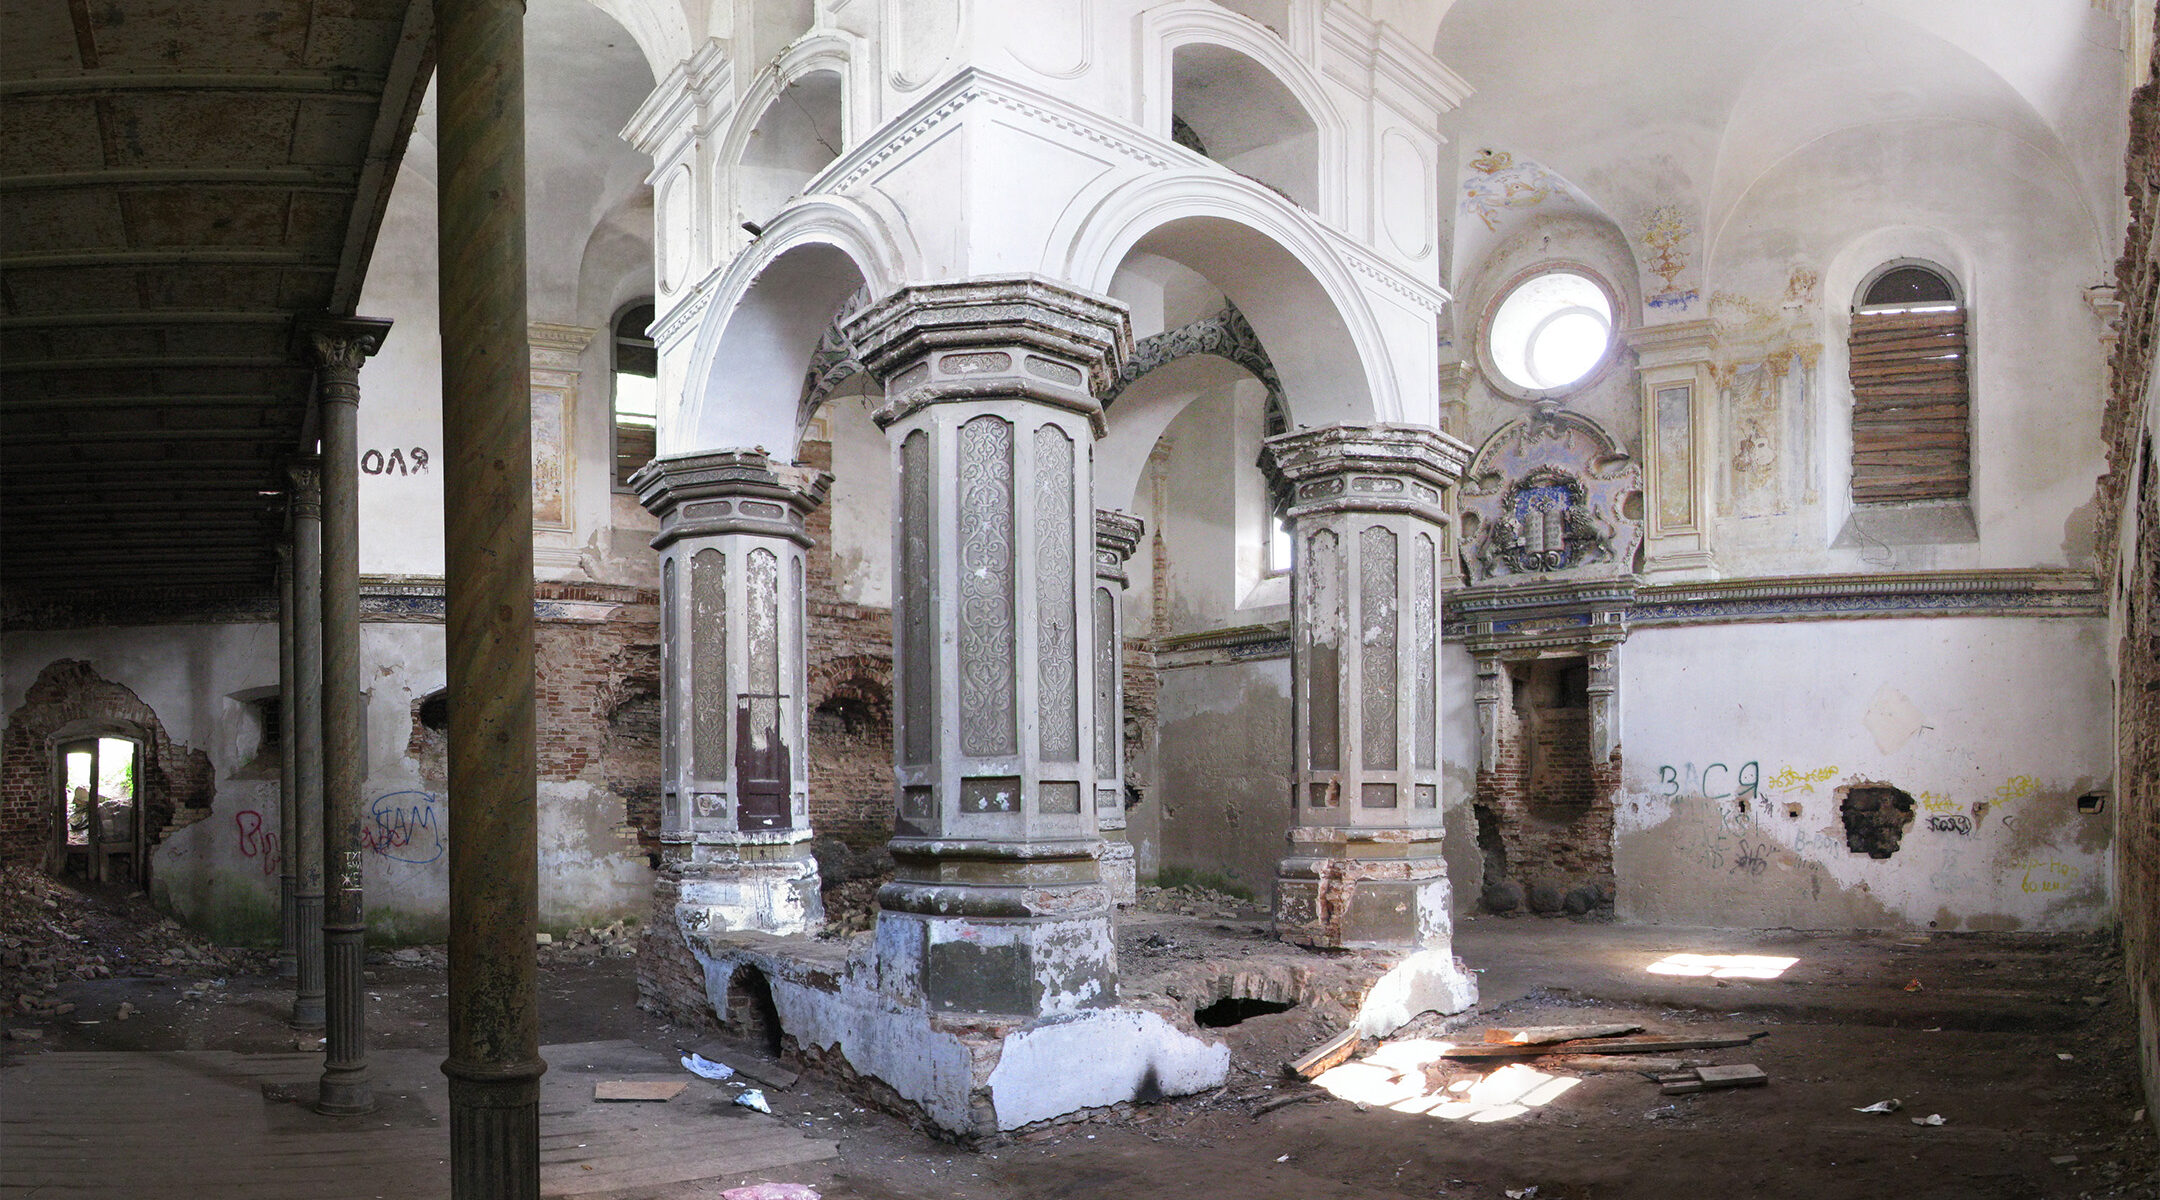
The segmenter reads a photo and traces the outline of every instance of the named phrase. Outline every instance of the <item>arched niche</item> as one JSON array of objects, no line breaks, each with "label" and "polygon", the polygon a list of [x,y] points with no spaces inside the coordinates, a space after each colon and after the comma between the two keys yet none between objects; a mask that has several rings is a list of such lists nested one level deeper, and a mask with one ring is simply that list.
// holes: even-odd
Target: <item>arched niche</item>
[{"label": "arched niche", "polygon": [[1241,51],[1210,43],[1194,42],[1174,48],[1171,55],[1172,140],[1270,188],[1309,211],[1320,211],[1319,127],[1291,91],[1268,69]]},{"label": "arched niche", "polygon": [[845,145],[844,78],[838,69],[821,68],[803,71],[779,85],[744,137],[734,174],[737,219],[761,226],[790,199],[803,193],[811,179],[839,157]]}]

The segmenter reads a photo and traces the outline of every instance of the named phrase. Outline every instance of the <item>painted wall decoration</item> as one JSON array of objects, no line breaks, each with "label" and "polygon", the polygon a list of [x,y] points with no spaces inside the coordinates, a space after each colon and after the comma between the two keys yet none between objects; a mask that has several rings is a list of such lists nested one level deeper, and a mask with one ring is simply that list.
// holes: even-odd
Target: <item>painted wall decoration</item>
[{"label": "painted wall decoration", "polygon": [[1643,483],[1641,468],[1597,422],[1545,400],[1528,415],[1496,430],[1474,458],[1462,488],[1464,568],[1473,583],[1508,577],[1570,579],[1629,573],[1643,533],[1637,512]]},{"label": "painted wall decoration", "polygon": [[1719,326],[1724,354],[1711,370],[1724,418],[1721,507],[1726,514],[1741,517],[1774,516],[1817,502],[1812,426],[1820,343],[1809,336],[1817,275],[1803,266],[1790,273],[1784,297],[1774,306],[1735,293],[1717,292],[1710,299],[1710,314]]},{"label": "painted wall decoration", "polygon": [[1481,220],[1488,231],[1496,231],[1506,209],[1538,205],[1565,188],[1560,178],[1539,164],[1528,161],[1516,164],[1510,152],[1485,149],[1470,161],[1471,172],[1464,179],[1463,210]]},{"label": "painted wall decoration", "polygon": [[1664,204],[1651,209],[1644,221],[1640,237],[1651,252],[1645,265],[1649,274],[1656,276],[1663,285],[1647,296],[1645,302],[1651,308],[1678,312],[1686,310],[1700,298],[1697,288],[1682,286],[1678,279],[1689,267],[1696,230],[1683,207],[1676,204]]}]

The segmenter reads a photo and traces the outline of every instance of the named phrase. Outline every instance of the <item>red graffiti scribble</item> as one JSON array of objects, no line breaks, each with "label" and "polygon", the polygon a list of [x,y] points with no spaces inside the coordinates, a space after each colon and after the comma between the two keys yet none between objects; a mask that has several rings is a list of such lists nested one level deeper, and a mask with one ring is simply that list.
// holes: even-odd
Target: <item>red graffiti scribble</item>
[{"label": "red graffiti scribble", "polygon": [[244,858],[258,859],[264,876],[278,875],[280,863],[277,832],[263,830],[264,818],[257,810],[241,810],[234,815],[239,835],[239,848]]}]

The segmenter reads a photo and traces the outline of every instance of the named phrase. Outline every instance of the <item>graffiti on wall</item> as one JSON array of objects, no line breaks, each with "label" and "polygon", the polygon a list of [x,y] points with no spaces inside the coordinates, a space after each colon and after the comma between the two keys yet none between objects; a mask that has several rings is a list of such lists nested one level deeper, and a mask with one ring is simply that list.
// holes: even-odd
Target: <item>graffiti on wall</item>
[{"label": "graffiti on wall", "polygon": [[414,446],[408,451],[401,447],[392,447],[388,451],[372,448],[363,452],[359,465],[364,474],[377,476],[390,475],[427,474],[431,457],[426,449]]},{"label": "graffiti on wall", "polygon": [[256,863],[265,877],[278,874],[281,868],[279,836],[275,829],[267,827],[263,816],[258,810],[248,809],[235,812],[235,821],[238,834],[238,849],[243,857]]},{"label": "graffiti on wall", "polygon": [[375,797],[362,821],[361,840],[364,848],[392,861],[414,864],[432,863],[442,858],[445,846],[445,828],[440,797],[434,793],[422,791],[398,791]]}]

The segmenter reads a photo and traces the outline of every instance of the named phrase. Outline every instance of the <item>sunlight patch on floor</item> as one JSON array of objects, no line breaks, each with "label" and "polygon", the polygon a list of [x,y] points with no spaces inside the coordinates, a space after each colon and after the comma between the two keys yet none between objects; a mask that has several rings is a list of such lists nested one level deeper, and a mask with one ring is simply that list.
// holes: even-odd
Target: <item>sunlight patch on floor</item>
[{"label": "sunlight patch on floor", "polygon": [[1523,1064],[1507,1064],[1478,1079],[1460,1079],[1436,1091],[1428,1089],[1424,1067],[1438,1060],[1450,1044],[1423,1038],[1387,1045],[1365,1059],[1340,1065],[1320,1075],[1314,1082],[1337,1098],[1372,1107],[1384,1107],[1399,1113],[1481,1123],[1503,1121],[1546,1106],[1580,1082],[1578,1078],[1548,1074]]},{"label": "sunlight patch on floor", "polygon": [[1673,953],[1649,965],[1646,972],[1660,975],[1708,977],[1726,979],[1776,979],[1798,962],[1798,958],[1751,955],[1712,955],[1685,953]]}]

